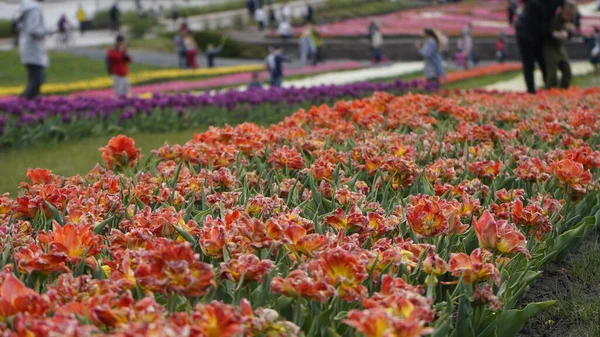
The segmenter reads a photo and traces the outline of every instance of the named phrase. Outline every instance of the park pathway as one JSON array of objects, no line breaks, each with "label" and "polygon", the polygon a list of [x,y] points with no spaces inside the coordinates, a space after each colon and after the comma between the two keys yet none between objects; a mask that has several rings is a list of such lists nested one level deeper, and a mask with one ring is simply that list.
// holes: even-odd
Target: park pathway
[{"label": "park pathway", "polygon": [[[199,90],[206,90],[241,85],[250,82],[251,78],[251,73],[247,72],[194,81],[174,81],[155,84],[141,85],[132,87],[131,94],[136,95],[140,95],[150,93],[160,93],[180,91]],[[319,73],[349,70],[357,69],[363,67],[362,63],[354,61],[343,61],[339,62],[331,62],[308,67],[290,69],[286,71],[286,76],[299,76],[310,75]],[[69,97],[87,96],[90,97],[110,97],[114,96],[114,92],[112,88],[107,89],[83,91],[70,94]],[[259,78],[263,81],[268,79],[268,74],[262,71]]]}]

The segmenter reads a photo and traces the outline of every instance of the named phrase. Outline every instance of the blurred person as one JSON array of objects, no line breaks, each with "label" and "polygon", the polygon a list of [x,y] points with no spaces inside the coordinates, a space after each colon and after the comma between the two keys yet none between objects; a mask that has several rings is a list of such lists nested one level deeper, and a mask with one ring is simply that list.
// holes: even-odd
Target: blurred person
[{"label": "blurred person", "polygon": [[499,36],[496,42],[496,60],[500,63],[504,63],[506,59],[506,40],[505,36],[504,31],[501,31]]},{"label": "blurred person", "polygon": [[216,65],[215,64],[214,60],[217,54],[221,52],[225,43],[227,37],[223,36],[220,42],[218,47],[216,47],[211,43],[207,45],[206,52],[205,52],[207,60],[207,66],[208,68],[212,68]]},{"label": "blurred person", "polygon": [[45,70],[49,65],[48,55],[45,46],[45,41],[46,37],[54,33],[46,29],[44,22],[44,15],[37,1],[33,0],[22,0],[16,20],[19,34],[19,51],[21,63],[25,65],[27,72],[27,84],[23,92],[20,96],[28,99],[32,99],[38,96],[42,85],[45,81]]},{"label": "blurred person", "polygon": [[315,47],[315,51],[313,57],[313,65],[316,65],[318,63],[323,61],[323,39],[322,39],[320,34],[317,29],[313,25],[309,25],[311,33],[311,38]]},{"label": "blurred person", "polygon": [[197,44],[192,33],[187,29],[183,34],[183,41],[185,46],[186,52],[186,56],[188,68],[193,69],[197,69]]},{"label": "blurred person", "polygon": [[593,71],[594,76],[593,81],[594,84],[598,84],[599,69],[598,69],[600,62],[600,27],[594,27],[594,33],[589,41],[591,42],[590,63],[592,64],[594,72]]},{"label": "blurred person", "polygon": [[260,32],[264,31],[266,19],[266,15],[265,10],[261,7],[259,7],[255,12],[255,19],[258,25],[258,28]]},{"label": "blurred person", "polygon": [[283,67],[283,63],[289,61],[289,59],[283,52],[280,46],[270,48],[271,52],[267,58],[267,69],[270,75],[270,83],[271,87],[276,87],[278,88],[282,86],[284,75]]},{"label": "blurred person", "polygon": [[116,1],[114,3],[109,10],[109,16],[111,27],[111,29],[113,33],[118,34],[120,30],[120,18],[121,14]]},{"label": "blurred person", "polygon": [[186,33],[184,32],[189,31],[189,29],[187,21],[187,17],[185,16],[183,16],[179,27],[179,31],[183,33]]},{"label": "blurred person", "polygon": [[381,50],[383,43],[383,35],[381,31],[378,26],[376,26],[371,33],[370,42],[371,40],[372,58],[372,62],[375,63],[380,63],[382,60],[382,54]]},{"label": "blurred person", "polygon": [[463,28],[463,41],[464,45],[463,48],[463,52],[465,57],[464,66],[464,70],[468,69],[475,64],[474,44],[472,36],[472,24],[470,23]]},{"label": "blurred person", "polygon": [[313,65],[313,59],[316,55],[316,47],[312,38],[312,30],[310,25],[306,25],[303,30],[299,38],[299,53],[301,61],[306,65]]},{"label": "blurred person", "polygon": [[[554,17],[550,23],[550,36],[544,41],[543,52],[546,69],[546,88],[555,88],[559,87],[565,89],[570,86],[572,75],[569,59],[564,44],[576,30],[574,23],[577,13],[577,4],[573,1],[567,1],[559,6]],[[561,72],[561,78],[559,83],[557,71]]]},{"label": "blurred person", "polygon": [[178,55],[178,64],[180,69],[183,69],[188,68],[187,58],[187,54],[185,45],[184,40],[184,33],[182,32],[177,32],[174,36],[174,38],[173,42],[175,47],[175,49]]},{"label": "blurred person", "polygon": [[305,23],[308,24],[313,24],[314,22],[314,9],[312,5],[309,1],[306,2],[306,6]]},{"label": "blurred person", "polygon": [[536,62],[542,71],[544,81],[546,77],[546,65],[543,56],[543,44],[546,33],[545,22],[546,9],[540,0],[525,0],[525,5],[521,14],[515,25],[518,45],[523,66],[523,71],[528,93],[532,94],[536,93],[536,88],[534,74]]},{"label": "blurred person", "polygon": [[439,85],[442,78],[445,78],[446,74],[443,66],[441,57],[439,53],[440,45],[437,35],[433,29],[424,29],[424,42],[417,41],[416,45],[420,54],[424,60],[424,74],[428,83],[434,83]]},{"label": "blurred person", "polygon": [[66,14],[63,13],[60,17],[57,23],[57,27],[58,37],[60,43],[67,44],[69,41],[69,34],[68,29],[69,31],[70,24],[67,18]]},{"label": "blurred person", "polygon": [[251,90],[252,89],[262,89],[263,87],[263,83],[260,81],[259,76],[260,76],[259,72],[253,72],[251,76],[251,80],[248,85],[247,88],[247,89]]},{"label": "blurred person", "polygon": [[515,15],[517,14],[518,4],[517,0],[508,0],[507,12],[509,25],[512,26],[514,22]]},{"label": "blurred person", "polygon": [[81,4],[80,4],[76,13],[76,16],[79,24],[80,34],[83,35],[87,27],[87,15]]},{"label": "blurred person", "polygon": [[290,23],[284,20],[282,20],[279,24],[277,31],[278,35],[283,39],[286,40],[292,37],[293,36],[293,32],[292,27]]},{"label": "blurred person", "polygon": [[282,21],[285,21],[289,23],[291,22],[291,18],[292,14],[291,8],[287,1],[285,1],[283,2],[282,11]]},{"label": "blurred person", "polygon": [[107,64],[109,72],[113,79],[114,88],[116,97],[128,96],[129,92],[128,69],[128,65],[131,61],[131,58],[127,52],[127,45],[125,39],[122,35],[117,35],[114,46],[108,49],[107,54]]},{"label": "blurred person", "polygon": [[269,4],[268,11],[268,24],[270,29],[274,31],[277,26],[277,22],[276,13],[272,6],[270,5]]},{"label": "blurred person", "polygon": [[256,4],[255,0],[247,0],[246,3],[246,5],[250,18],[254,18],[255,13],[256,9]]},{"label": "blurred person", "polygon": [[368,36],[370,45],[372,45],[373,36],[376,31],[381,29],[378,23],[375,19],[372,19],[369,24],[368,29]]},{"label": "blurred person", "polygon": [[457,47],[455,55],[455,64],[457,69],[465,68],[464,67],[465,60],[466,58],[464,52],[464,40],[460,38],[457,42]]}]

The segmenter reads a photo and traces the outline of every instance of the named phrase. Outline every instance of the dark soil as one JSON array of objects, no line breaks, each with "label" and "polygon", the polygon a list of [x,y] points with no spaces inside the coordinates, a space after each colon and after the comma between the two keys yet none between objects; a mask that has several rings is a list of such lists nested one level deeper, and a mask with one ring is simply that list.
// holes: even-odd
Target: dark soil
[{"label": "dark soil", "polygon": [[563,261],[551,264],[546,267],[542,276],[533,286],[521,301],[521,306],[533,302],[540,302],[550,300],[557,300],[557,304],[529,321],[518,335],[520,337],[566,337],[570,336],[585,337],[600,337],[600,236],[598,232],[587,239]]}]

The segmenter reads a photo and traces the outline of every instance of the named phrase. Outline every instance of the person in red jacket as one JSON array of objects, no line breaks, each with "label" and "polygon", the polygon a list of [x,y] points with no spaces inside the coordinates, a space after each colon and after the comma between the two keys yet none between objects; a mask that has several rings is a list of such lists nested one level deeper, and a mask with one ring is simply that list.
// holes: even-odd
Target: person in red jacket
[{"label": "person in red jacket", "polygon": [[122,35],[118,35],[114,46],[108,49],[107,56],[107,65],[109,74],[112,76],[114,85],[115,93],[116,97],[126,96],[129,92],[128,69],[128,65],[131,61],[131,58],[127,52],[127,45],[125,39]]}]

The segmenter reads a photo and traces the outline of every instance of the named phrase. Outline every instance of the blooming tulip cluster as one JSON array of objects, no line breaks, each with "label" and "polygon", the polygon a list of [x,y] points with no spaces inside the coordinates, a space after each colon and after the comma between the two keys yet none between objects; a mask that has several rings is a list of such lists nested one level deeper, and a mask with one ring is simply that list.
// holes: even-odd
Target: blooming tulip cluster
[{"label": "blooming tulip cluster", "polygon": [[257,90],[230,90],[222,92],[207,92],[203,94],[156,94],[146,98],[139,97],[121,98],[97,98],[85,97],[69,98],[53,97],[41,98],[31,101],[15,99],[0,102],[0,147],[21,146],[36,142],[51,140],[68,140],[119,131],[126,132],[133,130],[160,132],[211,125],[221,125],[225,123],[241,123],[249,120],[262,124],[275,123],[292,112],[294,107],[298,108],[313,104],[332,103],[339,99],[364,97],[375,91],[386,91],[402,93],[412,90],[419,91],[432,91],[438,88],[434,85],[416,80],[374,83],[365,82],[342,85],[321,85],[316,87]]},{"label": "blooming tulip cluster", "polygon": [[120,134],[99,150],[104,163],[83,176],[62,177],[44,169],[30,169],[19,196],[0,195],[0,327],[6,336],[176,336],[330,336],[405,337],[458,335],[514,336],[527,318],[552,303],[529,304],[526,311],[515,306],[546,261],[558,257],[597,223],[591,216],[599,211],[599,175],[600,89],[574,90],[551,94],[528,95],[463,92],[442,97],[413,94],[397,97],[380,91],[368,98],[301,110],[269,128],[246,123],[233,127],[212,128],[181,145],[164,145],[143,165],[133,139]]}]

